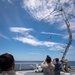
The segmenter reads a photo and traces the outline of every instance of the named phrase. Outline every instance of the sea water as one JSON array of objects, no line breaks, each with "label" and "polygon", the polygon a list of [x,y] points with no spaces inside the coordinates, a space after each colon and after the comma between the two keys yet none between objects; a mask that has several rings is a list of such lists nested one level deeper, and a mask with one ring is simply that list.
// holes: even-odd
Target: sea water
[{"label": "sea water", "polygon": [[[39,65],[43,62],[41,61],[15,61],[15,70],[31,70],[35,68],[36,64],[40,64]],[[75,66],[75,61],[68,61],[68,65],[71,66]]]},{"label": "sea water", "polygon": [[68,64],[70,66],[75,66],[75,61],[69,61]]}]

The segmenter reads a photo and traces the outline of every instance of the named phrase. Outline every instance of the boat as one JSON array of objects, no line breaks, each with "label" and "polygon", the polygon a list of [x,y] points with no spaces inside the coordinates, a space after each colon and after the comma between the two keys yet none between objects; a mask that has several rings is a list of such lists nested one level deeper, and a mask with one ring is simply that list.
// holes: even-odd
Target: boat
[{"label": "boat", "polygon": [[[23,75],[43,75],[43,72],[35,72],[35,70],[29,70],[25,71],[16,71],[22,74]],[[66,73],[68,72],[61,72],[60,71],[61,75],[75,75],[75,70],[73,71]]]},{"label": "boat", "polygon": [[[65,66],[66,68],[66,64],[68,61],[69,60],[65,59],[65,57],[72,42],[72,34],[70,29],[70,25],[68,20],[62,7],[61,6],[60,12],[61,10],[63,17],[64,15],[64,20],[68,30],[69,36],[69,38],[67,46],[65,47],[65,51],[63,53],[61,60],[63,65],[62,68]],[[34,69],[32,70],[19,71],[18,72],[22,73],[24,75],[43,75],[43,73],[42,69],[40,65],[36,64],[36,66],[32,65],[29,65]],[[68,70],[69,71],[64,70],[64,69],[60,71],[61,75],[75,75],[75,66],[71,66],[67,68]],[[21,70],[21,64],[20,66],[20,70]],[[31,68],[30,67],[30,69],[31,69]]]},{"label": "boat", "polygon": [[[18,63],[19,65],[18,69],[15,71],[21,73],[23,75],[43,75],[43,72],[41,66],[38,64],[32,63],[34,64],[27,63]],[[61,75],[75,75],[75,66],[72,66],[70,67],[68,72],[64,71],[60,71]],[[28,64],[30,67],[26,68],[22,68],[22,64],[26,64],[27,65]],[[16,64],[17,64],[17,63],[16,62]],[[29,64],[30,64],[31,65],[29,65]],[[34,67],[34,65],[35,65],[35,66]]]}]

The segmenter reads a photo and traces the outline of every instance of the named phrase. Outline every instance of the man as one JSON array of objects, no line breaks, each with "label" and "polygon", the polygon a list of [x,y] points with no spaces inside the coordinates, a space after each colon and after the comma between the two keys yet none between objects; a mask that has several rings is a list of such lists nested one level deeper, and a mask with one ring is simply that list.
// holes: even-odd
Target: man
[{"label": "man", "polygon": [[60,73],[60,69],[61,65],[59,61],[59,58],[55,58],[53,61],[54,65],[55,65],[54,74],[57,75],[62,75]]},{"label": "man", "polygon": [[55,66],[53,65],[51,61],[51,57],[47,56],[45,60],[43,61],[41,65],[43,70],[43,74],[46,75],[54,75],[54,70]]},{"label": "man", "polygon": [[0,55],[0,66],[1,74],[0,75],[23,75],[18,73],[17,73],[14,71],[15,63],[13,55],[12,55],[8,53],[3,53],[5,54]]}]

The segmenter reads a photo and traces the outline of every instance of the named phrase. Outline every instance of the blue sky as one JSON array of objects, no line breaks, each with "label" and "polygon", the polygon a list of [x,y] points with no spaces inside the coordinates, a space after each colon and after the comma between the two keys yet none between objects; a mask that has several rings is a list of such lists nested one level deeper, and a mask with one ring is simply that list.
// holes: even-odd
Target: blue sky
[{"label": "blue sky", "polygon": [[[44,60],[47,54],[48,55],[49,55],[53,58],[57,57],[61,59],[62,55],[61,51],[62,52],[64,52],[65,49],[64,48],[68,42],[69,35],[68,34],[67,28],[64,21],[64,17],[62,16],[60,11],[58,11],[60,8],[60,6],[61,4],[63,8],[66,13],[66,15],[70,23],[70,26],[72,34],[72,43],[69,49],[65,58],[67,58],[69,60],[73,60],[75,61],[75,28],[75,0],[0,0],[0,54],[4,53],[5,52],[9,52],[14,55],[16,61],[17,60]],[[52,10],[57,9],[54,11]]]}]

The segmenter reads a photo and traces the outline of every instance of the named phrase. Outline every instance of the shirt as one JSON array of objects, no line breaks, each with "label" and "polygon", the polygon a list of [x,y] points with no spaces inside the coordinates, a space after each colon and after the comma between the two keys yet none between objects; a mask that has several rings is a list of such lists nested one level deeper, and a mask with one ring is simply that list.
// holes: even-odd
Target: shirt
[{"label": "shirt", "polygon": [[0,75],[23,75],[21,73],[13,71],[3,71]]},{"label": "shirt", "polygon": [[53,64],[55,65],[55,70],[54,68],[55,75],[60,75],[60,68],[61,64],[59,63],[55,63],[57,64]]},{"label": "shirt", "polygon": [[45,75],[54,75],[54,70],[55,66],[52,64],[42,64],[41,67],[42,65],[43,73]]}]

